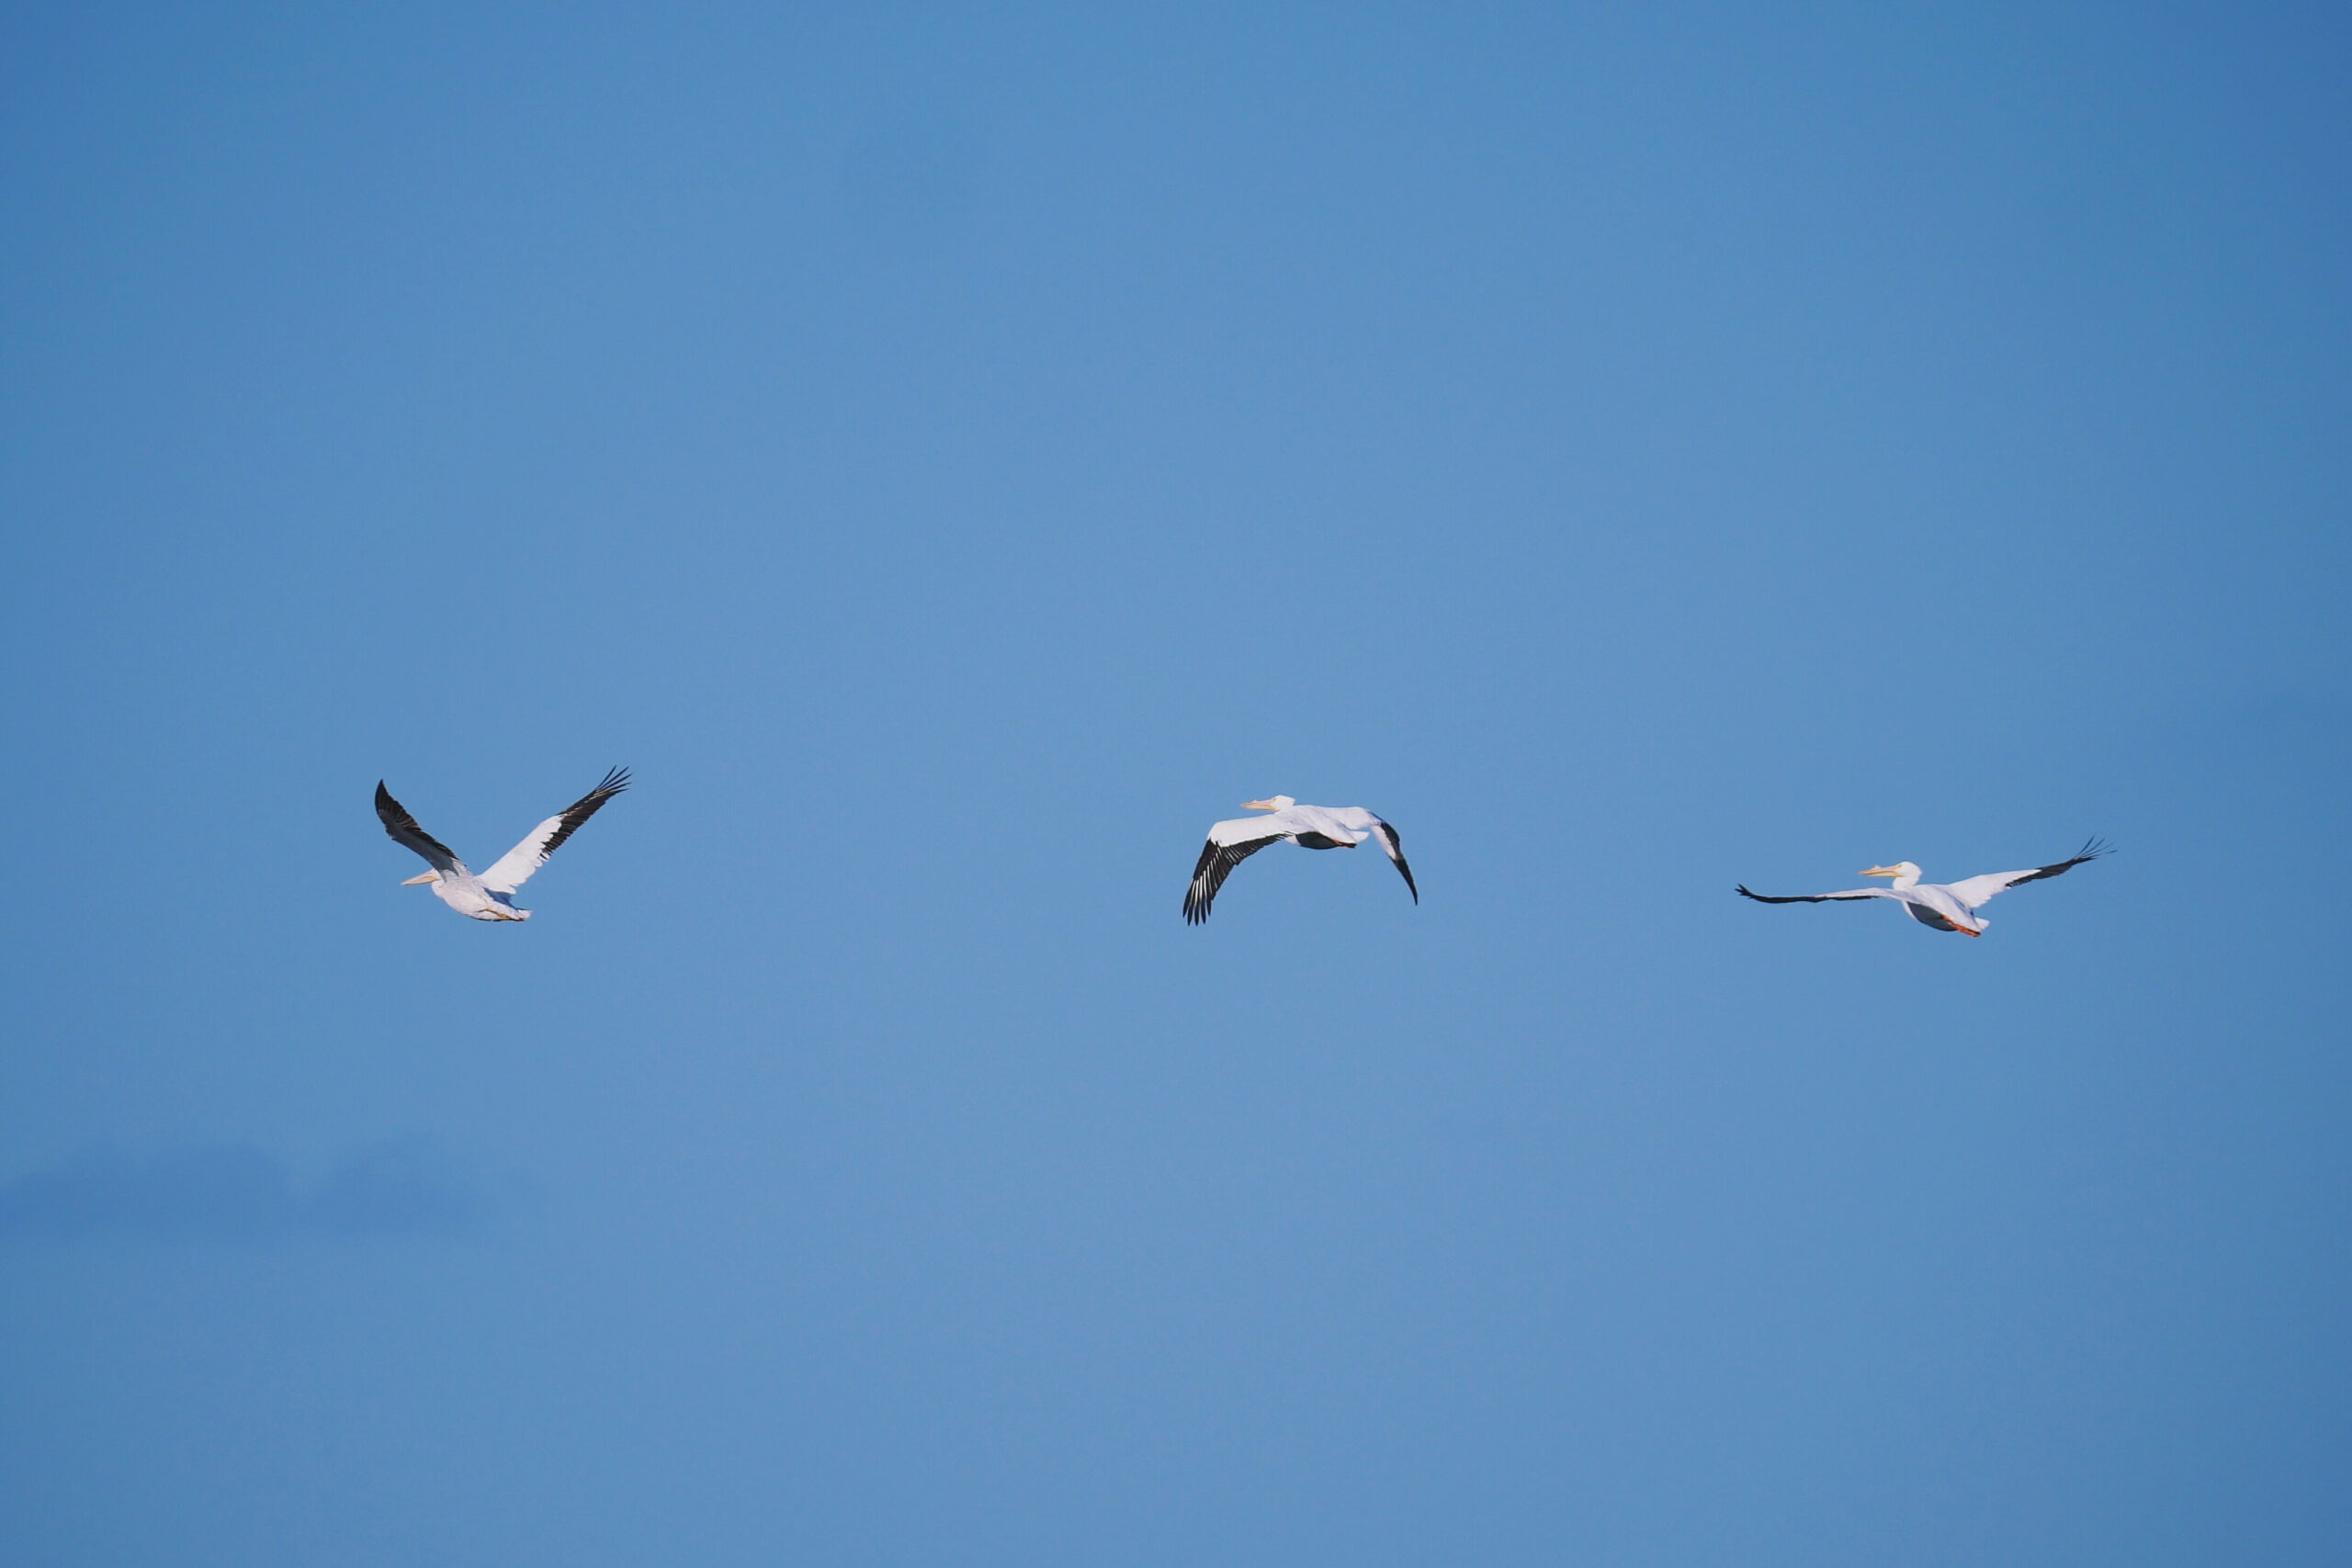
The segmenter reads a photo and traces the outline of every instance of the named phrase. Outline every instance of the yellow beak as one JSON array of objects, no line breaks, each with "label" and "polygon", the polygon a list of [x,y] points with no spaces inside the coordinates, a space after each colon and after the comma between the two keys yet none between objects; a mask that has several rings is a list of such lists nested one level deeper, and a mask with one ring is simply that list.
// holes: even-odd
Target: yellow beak
[{"label": "yellow beak", "polygon": [[1256,800],[1241,803],[1241,808],[1269,811],[1277,809],[1271,799]]},{"label": "yellow beak", "polygon": [[1860,874],[1870,876],[1897,876],[1901,874],[1898,868],[1887,866],[1874,866],[1864,870]]},{"label": "yellow beak", "polygon": [[417,876],[408,879],[400,885],[404,886],[428,884],[437,880],[438,872],[429,871]]}]

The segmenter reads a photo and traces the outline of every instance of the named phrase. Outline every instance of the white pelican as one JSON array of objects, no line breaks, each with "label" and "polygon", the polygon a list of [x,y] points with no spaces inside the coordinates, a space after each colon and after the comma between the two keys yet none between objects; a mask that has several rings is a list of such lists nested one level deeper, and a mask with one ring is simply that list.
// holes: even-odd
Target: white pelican
[{"label": "white pelican", "polygon": [[1891,887],[1849,890],[1822,895],[1777,897],[1755,894],[1743,885],[1735,889],[1741,896],[1764,903],[1817,902],[1872,898],[1897,899],[1911,918],[1936,930],[1960,932],[1973,938],[1982,935],[1989,922],[1973,912],[2003,890],[2024,883],[2060,875],[2075,866],[2110,852],[2108,847],[2094,838],[2073,858],[2037,868],[1984,874],[1949,885],[1920,884],[1921,867],[1908,861],[1868,868],[1860,874],[1892,878]]},{"label": "white pelican", "polygon": [[1187,924],[1205,921],[1215,897],[1235,864],[1270,844],[1286,840],[1312,850],[1350,849],[1376,834],[1384,851],[1400,873],[1418,905],[1418,891],[1395,829],[1367,810],[1355,807],[1333,808],[1299,804],[1291,796],[1280,795],[1242,803],[1244,808],[1272,815],[1216,822],[1211,828],[1184,899],[1183,911]]},{"label": "white pelican", "polygon": [[511,897],[568,838],[608,800],[629,785],[628,771],[616,768],[593,790],[556,816],[545,820],[478,877],[446,847],[429,836],[379,781],[375,799],[376,810],[389,836],[426,860],[432,868],[401,886],[429,885],[435,896],[455,911],[480,920],[522,921],[530,918],[530,911],[515,907]]}]

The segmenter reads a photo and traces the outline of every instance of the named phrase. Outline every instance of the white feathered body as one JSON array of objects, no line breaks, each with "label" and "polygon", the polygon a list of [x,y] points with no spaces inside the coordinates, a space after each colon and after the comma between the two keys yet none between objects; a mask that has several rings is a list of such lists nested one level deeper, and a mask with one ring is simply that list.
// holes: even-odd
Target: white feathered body
[{"label": "white feathered body", "polygon": [[1948,924],[1980,935],[1989,924],[1989,919],[1974,915],[1951,885],[1918,884],[1909,887],[1884,890],[1882,895],[1903,902],[1906,913],[1921,923],[1938,928],[1938,918]]},{"label": "white feathered body", "polygon": [[511,892],[493,891],[481,879],[466,872],[461,862],[457,864],[455,874],[445,873],[430,885],[432,892],[447,907],[472,919],[483,920],[528,920],[531,912],[512,903]]}]

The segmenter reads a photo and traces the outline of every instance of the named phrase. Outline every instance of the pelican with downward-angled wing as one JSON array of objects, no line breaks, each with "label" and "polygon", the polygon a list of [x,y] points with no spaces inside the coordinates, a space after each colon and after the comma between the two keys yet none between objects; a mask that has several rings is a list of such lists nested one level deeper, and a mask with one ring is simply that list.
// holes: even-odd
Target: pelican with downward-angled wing
[{"label": "pelican with downward-angled wing", "polygon": [[427,885],[445,904],[461,914],[479,920],[518,921],[529,919],[531,911],[514,906],[513,895],[582,823],[616,795],[628,787],[629,776],[626,769],[612,769],[599,785],[557,815],[547,819],[479,876],[474,874],[445,846],[427,834],[379,781],[374,796],[377,813],[390,837],[424,859],[431,869],[401,886]]},{"label": "pelican with downward-angled wing", "polygon": [[1861,875],[1892,878],[1890,887],[1849,890],[1813,896],[1774,897],[1755,894],[1742,884],[1735,891],[1755,901],[1776,904],[1880,898],[1898,901],[1911,918],[1933,929],[1978,937],[1990,923],[1973,912],[1997,894],[2012,886],[2063,874],[2074,867],[2109,853],[2109,847],[2094,838],[2074,857],[2051,864],[2018,871],[1983,874],[1947,886],[1920,883],[1921,868],[1909,861],[1867,868]]},{"label": "pelican with downward-angled wing", "polygon": [[1375,838],[1405,880],[1416,905],[1419,894],[1395,829],[1367,810],[1356,807],[1332,808],[1299,804],[1292,796],[1279,795],[1243,803],[1244,808],[1271,815],[1216,822],[1211,827],[1182,905],[1186,923],[1197,924],[1207,919],[1213,900],[1235,864],[1272,843],[1287,841],[1313,850],[1351,849],[1368,838]]}]

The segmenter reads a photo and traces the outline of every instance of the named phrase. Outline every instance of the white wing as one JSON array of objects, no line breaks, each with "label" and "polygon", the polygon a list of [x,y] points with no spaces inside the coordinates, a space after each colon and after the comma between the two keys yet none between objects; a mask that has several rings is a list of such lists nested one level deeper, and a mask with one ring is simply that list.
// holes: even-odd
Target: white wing
[{"label": "white wing", "polygon": [[1946,886],[1953,897],[1965,908],[1973,910],[2009,887],[2031,881],[2060,875],[2075,866],[2110,852],[2106,845],[2094,839],[2075,856],[2063,862],[2041,867],[2011,872],[1984,874]]},{"label": "white wing", "polygon": [[1414,901],[1418,905],[1418,889],[1408,865],[1401,852],[1401,837],[1393,827],[1368,810],[1359,807],[1325,808],[1330,817],[1351,830],[1370,832],[1406,881]]},{"label": "white wing", "polygon": [[[1207,919],[1214,898],[1236,864],[1259,850],[1282,840],[1287,833],[1281,824],[1265,818],[1215,823],[1200,855],[1182,906],[1186,923],[1195,925]],[[1257,829],[1255,835],[1229,830]]]},{"label": "white wing", "polygon": [[480,879],[483,886],[494,892],[513,894],[549,858],[556,848],[613,796],[628,787],[629,776],[625,769],[613,769],[599,785],[558,815],[540,823],[525,839],[484,872]]},{"label": "white wing", "polygon": [[1293,818],[1294,811],[1281,811],[1213,823],[1208,832],[1207,842],[1213,845],[1226,846],[1285,836],[1297,831],[1298,825]]}]

